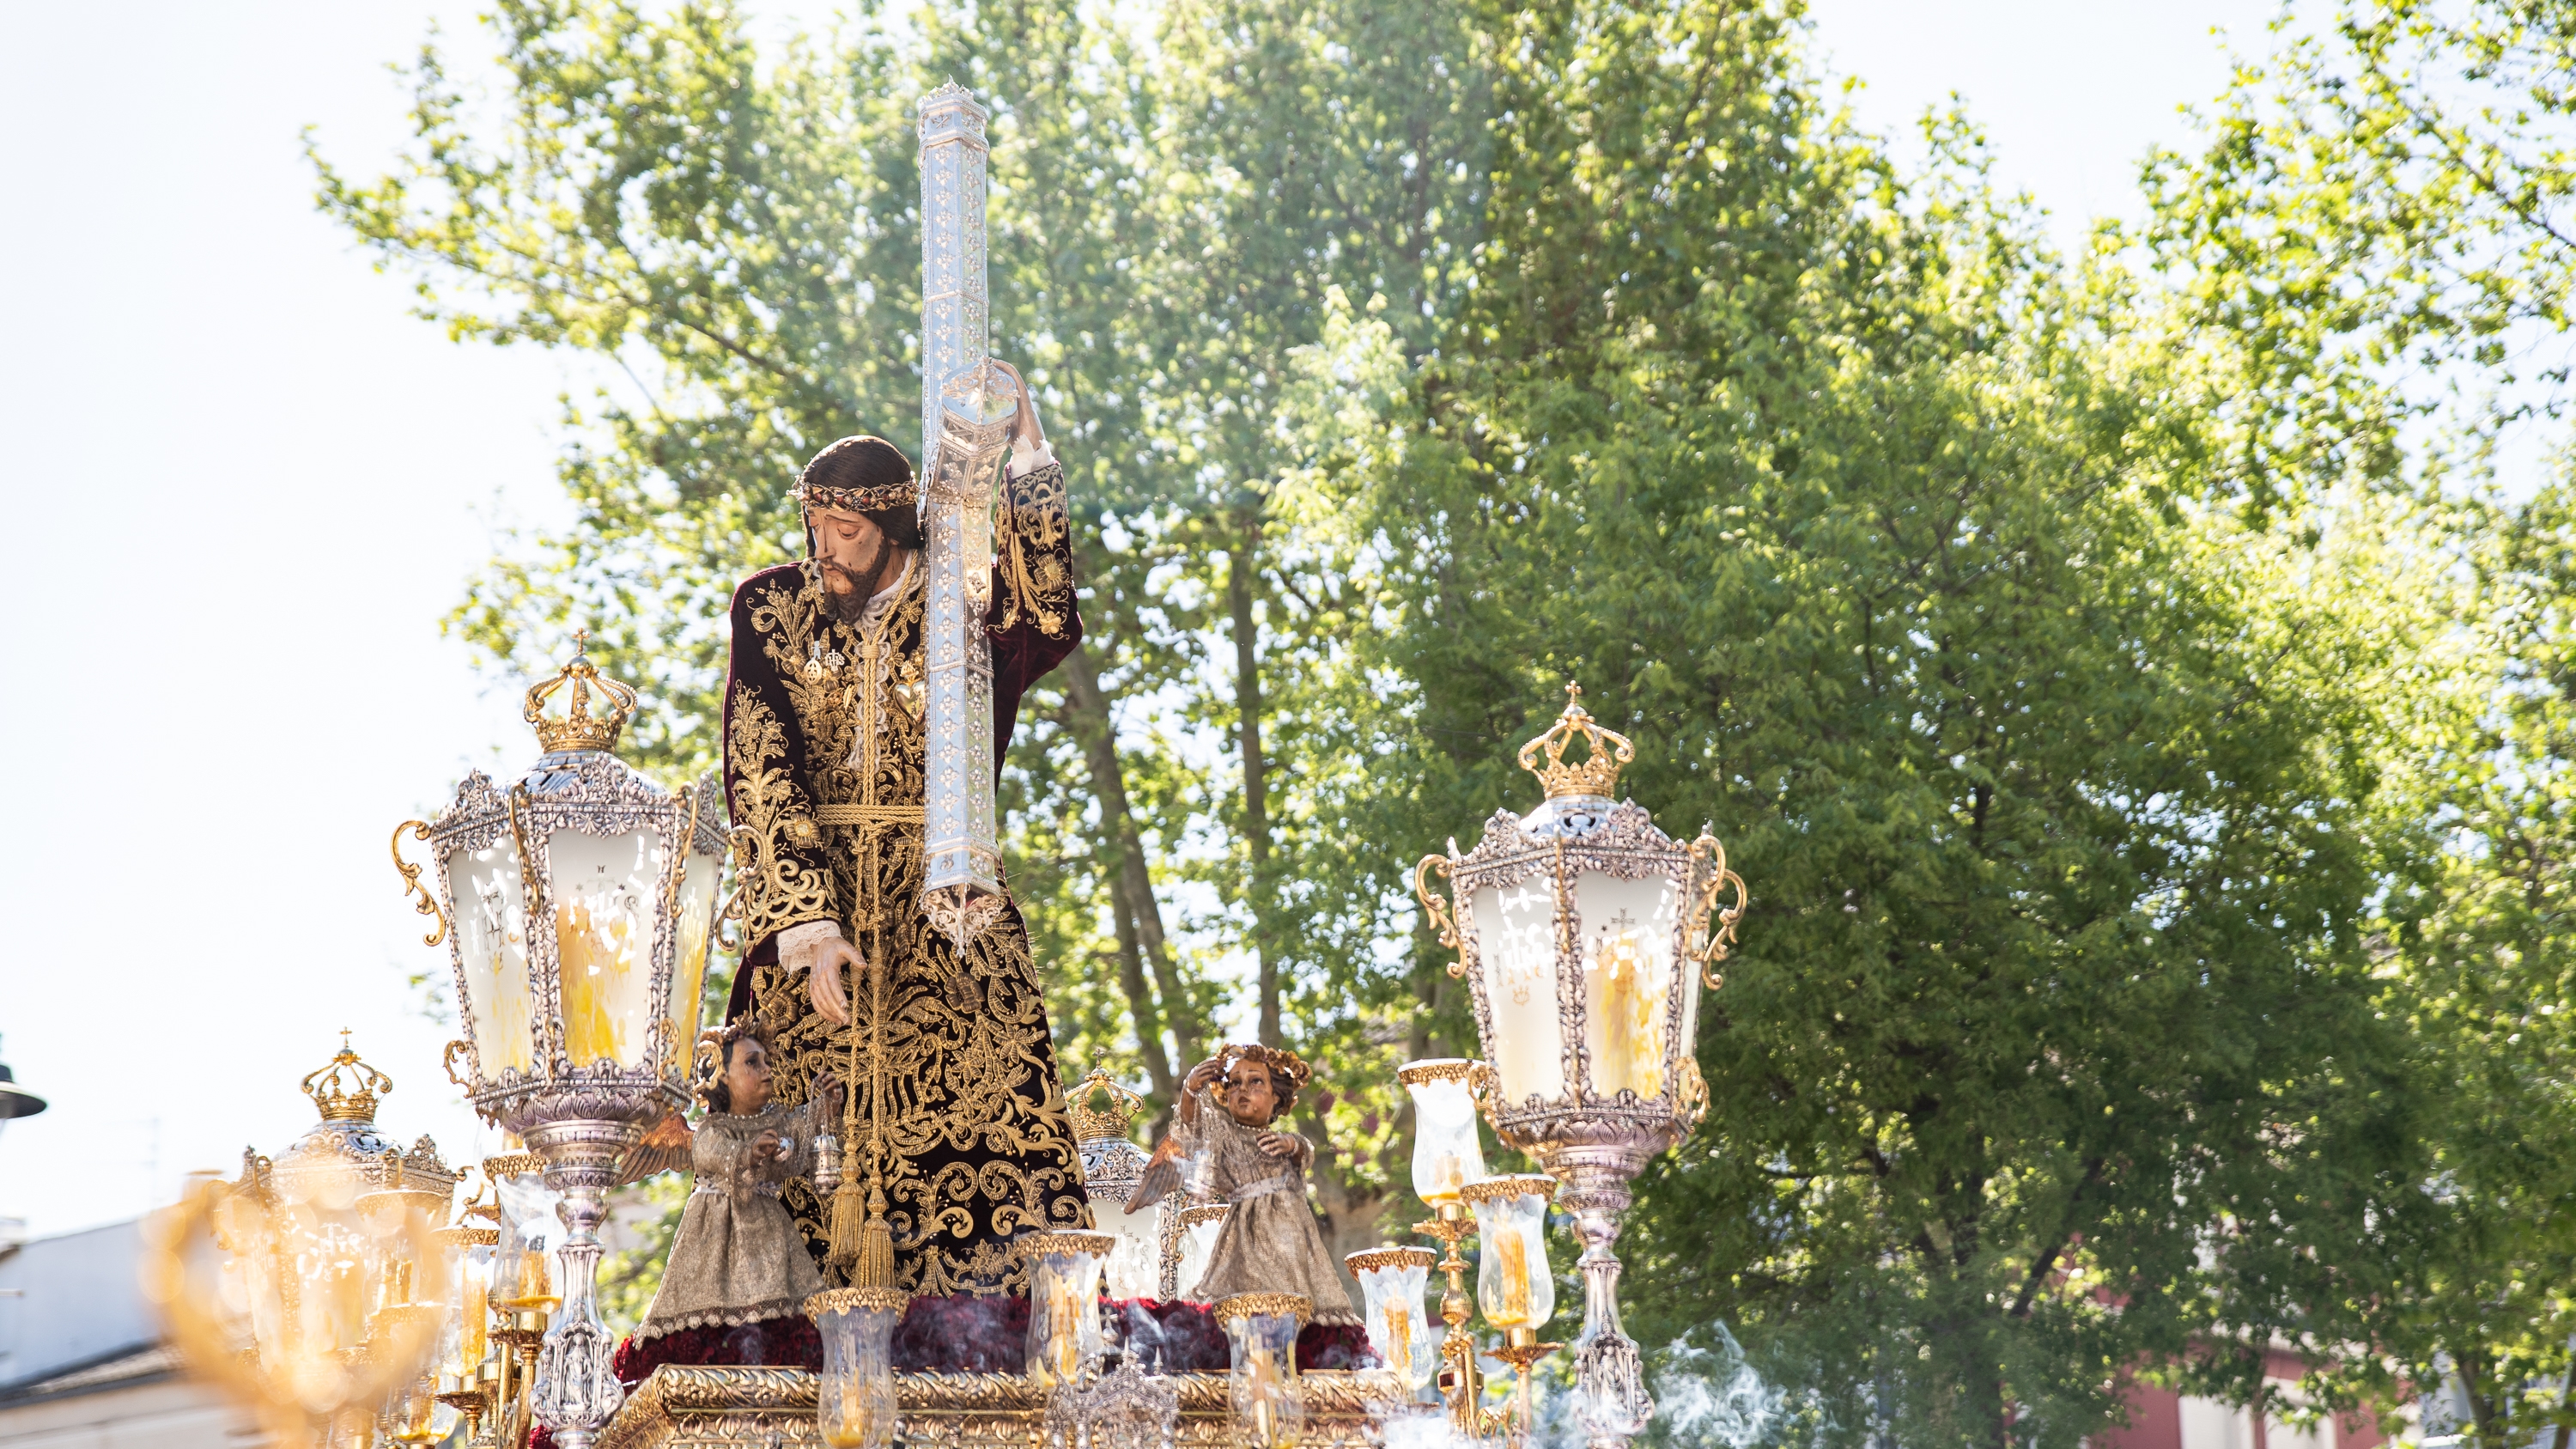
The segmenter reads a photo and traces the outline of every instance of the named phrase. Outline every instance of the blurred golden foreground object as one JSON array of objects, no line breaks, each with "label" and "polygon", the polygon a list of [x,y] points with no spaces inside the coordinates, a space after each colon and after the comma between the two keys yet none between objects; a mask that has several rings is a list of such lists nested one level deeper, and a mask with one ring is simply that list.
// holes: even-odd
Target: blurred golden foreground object
[{"label": "blurred golden foreground object", "polygon": [[308,1176],[299,1195],[286,1196],[264,1175],[245,1185],[200,1180],[180,1203],[146,1220],[143,1278],[147,1295],[161,1310],[173,1344],[192,1373],[248,1408],[279,1445],[318,1445],[333,1423],[354,1412],[371,1415],[421,1376],[437,1347],[442,1314],[437,1305],[386,1300],[400,1288],[392,1264],[429,1264],[441,1255],[427,1224],[415,1215],[363,1214],[355,1207],[362,1185],[354,1171],[337,1191],[329,1176]]},{"label": "blurred golden foreground object", "polygon": [[251,1409],[279,1445],[308,1446],[353,1425],[378,1426],[399,1442],[426,1442],[444,1435],[449,1414],[425,1378],[448,1320],[455,1240],[442,1232],[458,1179],[425,1136],[406,1150],[377,1131],[374,1108],[395,1084],[349,1049],[344,1030],[341,1050],[301,1082],[319,1120],[273,1159],[248,1150],[239,1181],[195,1178],[180,1203],[147,1219],[141,1285],[164,1316],[170,1341],[193,1372]]}]

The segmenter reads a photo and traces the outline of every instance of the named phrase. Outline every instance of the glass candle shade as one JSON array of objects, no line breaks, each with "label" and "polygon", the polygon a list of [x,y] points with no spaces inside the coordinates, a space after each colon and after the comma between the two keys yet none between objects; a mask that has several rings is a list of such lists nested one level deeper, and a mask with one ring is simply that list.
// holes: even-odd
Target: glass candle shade
[{"label": "glass candle shade", "polygon": [[1234,1295],[1217,1303],[1215,1311],[1229,1337],[1229,1403],[1241,1441],[1254,1449],[1277,1449],[1297,1443],[1304,1419],[1304,1396],[1294,1354],[1297,1337],[1311,1312],[1311,1300],[1301,1295],[1263,1292]]},{"label": "glass candle shade", "polygon": [[817,1384],[818,1429],[824,1442],[836,1449],[885,1449],[894,1443],[897,1426],[897,1405],[890,1348],[891,1336],[909,1301],[903,1290],[888,1288],[851,1288],[825,1291],[807,1300],[804,1311],[816,1322],[823,1353],[823,1368]]},{"label": "glass candle shade", "polygon": [[415,1445],[434,1444],[446,1438],[459,1417],[455,1411],[436,1400],[434,1379],[426,1375],[410,1383],[394,1400],[384,1415],[385,1436],[397,1444]]},{"label": "glass candle shade", "polygon": [[502,1213],[502,1224],[489,1300],[508,1313],[552,1313],[560,1306],[562,1277],[556,1255],[563,1233],[556,1211],[562,1195],[545,1187],[539,1172],[494,1178]]},{"label": "glass candle shade", "polygon": [[1415,1193],[1432,1208],[1460,1202],[1459,1193],[1466,1181],[1486,1176],[1471,1085],[1476,1062],[1463,1059],[1431,1059],[1409,1063],[1398,1069],[1397,1077],[1410,1093],[1416,1110],[1415,1139],[1412,1160],[1412,1179]]},{"label": "glass candle shade", "polygon": [[1680,884],[1663,874],[1629,881],[1600,870],[1577,873],[1574,884],[1582,957],[1585,1043],[1592,1096],[1605,1098],[1626,1090],[1641,1099],[1661,1098],[1669,1083],[1667,1055],[1673,1040],[1670,1010],[1678,975],[1675,967]]},{"label": "glass candle shade", "polygon": [[1554,1178],[1531,1174],[1486,1178],[1466,1184],[1462,1195],[1475,1212],[1479,1237],[1478,1305],[1488,1323],[1499,1329],[1525,1328],[1535,1330],[1553,1315],[1554,1279],[1548,1263],[1544,1236],[1547,1204],[1555,1186]]},{"label": "glass candle shade", "polygon": [[1564,1047],[1558,991],[1557,903],[1554,879],[1544,873],[1509,887],[1479,886],[1464,901],[1486,1005],[1489,1024],[1485,1049],[1497,1072],[1503,1104],[1516,1108],[1532,1098],[1548,1102],[1565,1096]]},{"label": "glass candle shade", "polygon": [[1396,1376],[1409,1393],[1417,1393],[1433,1378],[1438,1362],[1437,1347],[1424,1306],[1427,1277],[1436,1256],[1426,1249],[1390,1246],[1349,1254],[1344,1260],[1362,1288],[1367,1329],[1371,1343],[1388,1371]]},{"label": "glass candle shade", "polygon": [[1026,1374],[1033,1386],[1078,1385],[1087,1370],[1096,1369],[1103,1351],[1097,1300],[1102,1265],[1115,1245],[1114,1235],[1092,1232],[1052,1232],[1022,1240],[1031,1262],[1030,1315],[1026,1341]]},{"label": "glass candle shade", "polygon": [[441,1230],[436,1236],[453,1256],[455,1266],[450,1276],[446,1321],[437,1368],[444,1388],[470,1389],[490,1348],[490,1288],[499,1235],[499,1229],[474,1223]]},{"label": "glass candle shade", "polygon": [[1179,1292],[1190,1301],[1200,1301],[1191,1297],[1204,1276],[1225,1216],[1229,1209],[1227,1204],[1218,1203],[1188,1207],[1181,1211],[1181,1236],[1179,1269],[1177,1277]]}]

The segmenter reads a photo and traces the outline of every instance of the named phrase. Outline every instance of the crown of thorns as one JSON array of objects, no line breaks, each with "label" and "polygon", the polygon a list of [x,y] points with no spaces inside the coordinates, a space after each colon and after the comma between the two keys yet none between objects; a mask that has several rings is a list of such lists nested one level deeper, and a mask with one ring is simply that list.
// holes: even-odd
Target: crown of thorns
[{"label": "crown of thorns", "polygon": [[[918,475],[900,448],[874,435],[856,435],[836,441],[807,463],[792,492],[802,506],[863,514],[899,507],[914,507],[919,501]],[[879,444],[904,462],[904,478],[864,487],[827,486],[816,477],[827,462],[866,444]]]},{"label": "crown of thorns", "polygon": [[1266,1067],[1276,1100],[1274,1114],[1284,1115],[1293,1107],[1301,1090],[1310,1080],[1312,1069],[1293,1052],[1260,1044],[1228,1043],[1219,1055],[1221,1079],[1231,1086],[1236,1067],[1246,1061]]}]

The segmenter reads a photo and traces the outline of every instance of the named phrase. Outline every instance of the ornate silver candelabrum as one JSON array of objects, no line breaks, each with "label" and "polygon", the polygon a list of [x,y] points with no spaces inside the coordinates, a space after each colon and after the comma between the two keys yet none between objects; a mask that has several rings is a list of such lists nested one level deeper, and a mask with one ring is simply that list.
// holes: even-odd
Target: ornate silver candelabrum
[{"label": "ornate silver candelabrum", "polygon": [[[1569,704],[1550,729],[1521,747],[1519,762],[1540,779],[1546,799],[1528,815],[1497,812],[1473,852],[1427,855],[1417,868],[1415,886],[1445,945],[1460,952],[1450,971],[1468,978],[1488,1067],[1478,1073],[1478,1099],[1499,1138],[1531,1156],[1563,1186],[1557,1201],[1575,1217],[1586,1293],[1584,1326],[1576,1342],[1579,1411],[1595,1449],[1616,1449],[1641,1430],[1653,1414],[1637,1347],[1619,1322],[1615,1241],[1632,1199],[1628,1185],[1646,1162],[1696,1129],[1709,1102],[1694,1056],[1700,990],[1730,946],[1745,904],[1744,886],[1708,830],[1686,845],[1662,833],[1642,806],[1612,799],[1621,768],[1635,758],[1631,741],[1594,723],[1569,684]],[[1434,892],[1434,871],[1452,883],[1449,900]],[[1582,758],[1565,758],[1580,739]]]},{"label": "ornate silver candelabrum", "polygon": [[[395,831],[395,865],[435,926],[426,943],[449,943],[465,1037],[449,1046],[449,1069],[486,1120],[517,1133],[544,1162],[544,1185],[560,1195],[562,1300],[536,1361],[534,1412],[565,1449],[584,1449],[622,1401],[595,1295],[605,1194],[647,1132],[685,1108],[703,977],[717,912],[722,859],[721,800],[712,777],[671,794],[636,773],[611,752],[636,703],[635,691],[600,676],[585,651],[572,662],[528,691],[524,712],[544,751],[524,777],[504,790],[476,771],[434,822],[407,822]],[[405,837],[428,842],[436,871],[434,895],[399,851]],[[608,706],[604,717],[590,713],[594,695]]]}]

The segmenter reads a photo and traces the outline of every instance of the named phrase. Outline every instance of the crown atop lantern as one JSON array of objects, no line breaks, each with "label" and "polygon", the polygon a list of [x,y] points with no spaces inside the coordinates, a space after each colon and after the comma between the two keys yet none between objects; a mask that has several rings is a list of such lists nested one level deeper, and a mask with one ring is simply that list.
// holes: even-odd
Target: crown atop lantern
[{"label": "crown atop lantern", "polygon": [[[523,718],[533,727],[545,752],[611,751],[635,711],[639,696],[633,688],[601,675],[587,657],[587,630],[576,631],[576,655],[553,677],[533,685],[526,693]],[[562,716],[548,715],[546,705],[568,682],[570,690]],[[589,709],[594,690],[610,706],[605,716],[594,716]]]},{"label": "crown atop lantern", "polygon": [[[1090,1142],[1108,1139],[1126,1140],[1131,1123],[1144,1109],[1146,1104],[1140,1096],[1111,1078],[1105,1064],[1095,1066],[1074,1088],[1068,1097],[1068,1108],[1077,1142]],[[1110,1104],[1105,1110],[1092,1106],[1095,1092],[1106,1092]]]},{"label": "crown atop lantern", "polygon": [[325,1123],[372,1124],[378,1097],[391,1092],[394,1084],[389,1077],[362,1061],[348,1045],[349,1030],[343,1029],[343,1046],[327,1065],[305,1076],[300,1089],[313,1100]]},{"label": "crown atop lantern", "polygon": [[[1546,799],[1575,796],[1610,799],[1623,766],[1633,761],[1634,747],[1628,738],[1598,725],[1580,703],[1580,685],[1571,682],[1565,687],[1570,701],[1555,723],[1541,735],[1521,745],[1517,762],[1540,779]],[[1563,757],[1567,747],[1579,735],[1585,739],[1589,751],[1584,759],[1569,763]],[[1537,761],[1542,750],[1546,756],[1544,765]]]}]

